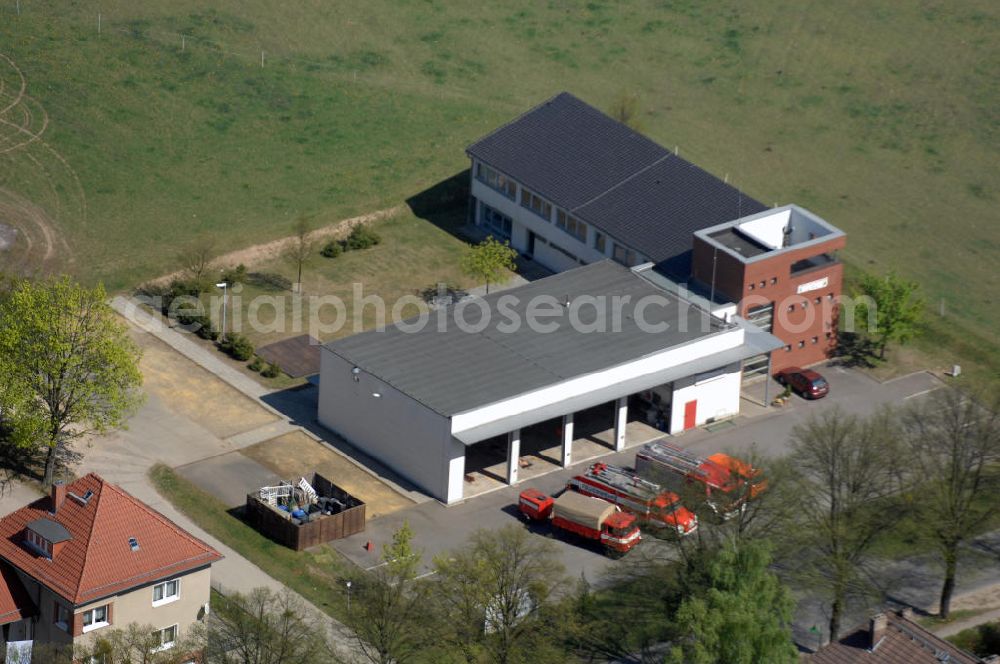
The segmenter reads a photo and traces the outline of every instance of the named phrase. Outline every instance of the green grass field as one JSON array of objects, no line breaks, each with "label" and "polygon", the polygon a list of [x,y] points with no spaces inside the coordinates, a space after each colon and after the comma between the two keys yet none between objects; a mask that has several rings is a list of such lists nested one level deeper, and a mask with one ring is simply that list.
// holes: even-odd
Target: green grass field
[{"label": "green grass field", "polygon": [[[645,133],[768,203],[799,202],[850,233],[845,258],[853,269],[896,269],[921,281],[935,313],[944,301],[945,318],[931,320],[932,346],[952,346],[971,363],[997,366],[1000,320],[993,293],[1000,287],[1000,171],[997,167],[1000,126],[1000,7],[986,0],[959,3],[849,0],[838,3],[648,0],[578,3],[560,0],[487,4],[425,0],[271,3],[255,0],[203,2],[84,1],[56,8],[39,2],[4,0],[0,10],[0,50],[25,75],[27,95],[0,117],[0,223],[20,222],[36,253],[51,243],[50,263],[118,290],[177,267],[175,253],[191,234],[211,235],[230,249],[287,235],[292,219],[304,213],[326,222],[395,204],[466,167],[464,145],[563,88],[605,109],[624,91],[640,95]],[[16,101],[19,79],[10,63],[0,62],[0,110]]]}]

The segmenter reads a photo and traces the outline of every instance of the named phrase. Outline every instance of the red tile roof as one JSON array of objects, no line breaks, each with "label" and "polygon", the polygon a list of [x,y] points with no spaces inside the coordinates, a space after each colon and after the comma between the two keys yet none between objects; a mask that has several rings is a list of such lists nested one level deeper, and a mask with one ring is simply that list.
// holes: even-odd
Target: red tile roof
[{"label": "red tile roof", "polygon": [[[160,579],[189,571],[212,563],[223,558],[219,553],[125,491],[95,474],[90,474],[67,485],[65,498],[53,516],[51,497],[44,497],[0,519],[0,557],[71,602],[78,605]],[[64,526],[72,537],[59,546],[51,560],[26,547],[23,540],[26,525],[37,519],[48,519]],[[85,503],[73,496],[83,496],[89,491],[94,493]],[[139,547],[133,551],[128,541],[136,537]]]},{"label": "red tile roof", "polygon": [[958,648],[947,641],[936,636],[916,623],[891,612],[886,612],[887,624],[883,637],[873,649],[871,645],[869,625],[862,626],[835,642],[829,644],[808,658],[808,664],[981,664],[982,660]]},{"label": "red tile roof", "polygon": [[22,583],[13,568],[0,562],[0,625],[11,623],[35,614],[35,607]]}]

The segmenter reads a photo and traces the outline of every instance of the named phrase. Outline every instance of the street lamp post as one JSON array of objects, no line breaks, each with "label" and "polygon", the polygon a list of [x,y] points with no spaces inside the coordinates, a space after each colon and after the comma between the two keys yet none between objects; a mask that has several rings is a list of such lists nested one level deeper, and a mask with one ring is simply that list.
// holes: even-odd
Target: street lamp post
[{"label": "street lamp post", "polygon": [[226,324],[227,296],[228,282],[224,281],[215,284],[217,288],[221,288],[223,291],[222,315],[221,336],[223,339],[225,338]]},{"label": "street lamp post", "polygon": [[348,580],[346,581],[347,595],[347,612],[350,613],[351,607],[351,595],[352,581]]}]

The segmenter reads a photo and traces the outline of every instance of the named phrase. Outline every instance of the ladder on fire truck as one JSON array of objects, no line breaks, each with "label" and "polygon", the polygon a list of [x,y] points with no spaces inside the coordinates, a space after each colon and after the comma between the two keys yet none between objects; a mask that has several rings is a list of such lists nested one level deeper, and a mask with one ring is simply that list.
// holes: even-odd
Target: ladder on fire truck
[{"label": "ladder on fire truck", "polygon": [[703,468],[706,460],[690,452],[661,441],[656,441],[651,443],[644,445],[639,454],[647,457],[656,462],[680,473],[692,476],[707,477],[707,473]]},{"label": "ladder on fire truck", "polygon": [[655,497],[663,491],[660,485],[640,477],[626,468],[603,463],[596,463],[589,469],[587,474],[605,484],[621,491],[626,494],[638,496],[646,499]]}]

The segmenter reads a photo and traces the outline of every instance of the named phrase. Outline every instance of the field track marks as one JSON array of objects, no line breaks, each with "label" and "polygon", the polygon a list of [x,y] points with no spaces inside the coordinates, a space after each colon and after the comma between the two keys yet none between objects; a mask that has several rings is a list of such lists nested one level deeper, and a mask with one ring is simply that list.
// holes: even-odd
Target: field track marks
[{"label": "field track marks", "polygon": [[20,103],[26,91],[27,85],[26,79],[20,69],[8,56],[0,53],[0,60],[6,62],[9,66],[17,75],[19,79],[19,88],[13,100],[6,106],[0,110],[0,115],[5,113]]}]

